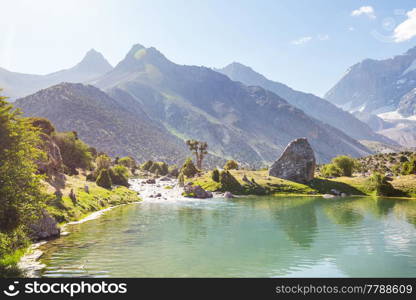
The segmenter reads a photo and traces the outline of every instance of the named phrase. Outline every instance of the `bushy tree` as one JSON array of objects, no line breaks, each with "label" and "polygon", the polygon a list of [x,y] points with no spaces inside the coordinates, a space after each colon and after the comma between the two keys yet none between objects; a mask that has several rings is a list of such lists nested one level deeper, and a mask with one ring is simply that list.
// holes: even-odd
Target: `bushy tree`
[{"label": "bushy tree", "polygon": [[332,177],[338,177],[342,175],[342,171],[335,165],[331,163],[332,164],[327,164],[322,166],[321,170],[321,174],[322,176],[327,178]]},{"label": "bushy tree", "polygon": [[39,118],[33,117],[28,119],[31,125],[35,127],[40,129],[42,133],[43,133],[49,136],[56,131],[55,130],[55,129],[50,120],[49,120],[45,118]]},{"label": "bushy tree", "polygon": [[211,176],[212,180],[216,182],[220,182],[220,173],[218,169],[216,168],[212,171]]},{"label": "bushy tree", "polygon": [[111,177],[112,184],[124,186],[129,187],[128,178],[130,174],[129,170],[124,166],[120,165],[115,165],[115,166],[109,169],[110,179]]},{"label": "bushy tree", "polygon": [[111,159],[108,155],[104,154],[102,154],[98,156],[95,161],[96,165],[96,172],[98,173],[103,169],[109,169],[111,165]]},{"label": "bushy tree", "polygon": [[76,174],[76,168],[86,169],[91,167],[93,157],[90,151],[90,147],[79,139],[76,132],[68,132],[66,133],[54,133],[53,139],[60,149],[64,165],[68,167],[70,174]]},{"label": "bushy tree", "polygon": [[97,176],[96,184],[101,187],[108,189],[111,189],[112,183],[109,170],[107,169],[102,169],[99,173],[98,178]]},{"label": "bushy tree", "polygon": [[239,167],[238,164],[235,160],[228,160],[225,164],[223,168],[225,169],[223,170],[238,170]]},{"label": "bushy tree", "polygon": [[394,189],[392,185],[388,182],[387,177],[377,172],[376,172],[372,174],[372,175],[368,180],[368,186],[371,191],[374,191],[376,195],[381,196],[390,196],[394,195]]},{"label": "bushy tree", "polygon": [[348,177],[352,176],[352,172],[355,164],[355,160],[352,158],[348,156],[342,155],[343,156],[338,156],[333,159],[332,160],[332,164],[333,164],[340,169],[342,173],[340,174],[343,176],[348,176]]},{"label": "bushy tree", "polygon": [[131,169],[134,168],[135,168],[136,164],[135,160],[131,157],[130,156],[126,156],[119,159],[118,164],[119,164]]},{"label": "bushy tree", "polygon": [[153,164],[153,161],[151,160],[150,160],[146,161],[146,162],[142,164],[141,169],[147,171],[149,171]]},{"label": "bushy tree", "polygon": [[207,150],[208,148],[208,144],[205,142],[195,140],[191,139],[192,140],[187,140],[186,143],[188,147],[195,155],[197,167],[200,170],[202,170],[202,163],[204,158],[206,154],[208,154]]},{"label": "bushy tree", "polygon": [[12,105],[6,102],[4,97],[0,97],[0,253],[8,253],[22,247],[28,232],[28,225],[32,224],[40,214],[46,196],[41,192],[41,177],[35,175],[37,168],[35,161],[44,158],[44,154],[36,147],[40,142],[39,135],[39,131],[34,128],[27,119],[22,118],[19,111],[13,109]]},{"label": "bushy tree", "polygon": [[181,169],[181,173],[183,173],[183,175],[189,178],[194,176],[198,173],[198,169],[195,166],[191,158],[188,158],[185,162]]}]

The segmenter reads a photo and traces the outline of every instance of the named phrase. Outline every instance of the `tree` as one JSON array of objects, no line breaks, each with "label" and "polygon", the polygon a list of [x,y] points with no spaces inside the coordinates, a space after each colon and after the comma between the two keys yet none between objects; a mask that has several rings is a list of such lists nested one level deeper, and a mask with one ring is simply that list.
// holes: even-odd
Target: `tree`
[{"label": "tree", "polygon": [[207,150],[208,148],[208,144],[205,142],[194,140],[187,140],[186,143],[189,148],[195,155],[197,167],[200,171],[202,168],[202,163],[204,158],[206,154],[208,154]]},{"label": "tree", "polygon": [[131,169],[136,167],[136,163],[134,159],[132,158],[133,157],[128,156],[120,158],[118,162],[119,164]]},{"label": "tree", "polygon": [[388,182],[387,177],[386,177],[381,174],[377,172],[376,172],[372,174],[372,175],[368,180],[368,186],[371,191],[374,191],[377,196],[393,196],[395,191],[393,186]]},{"label": "tree", "polygon": [[29,232],[29,225],[33,223],[41,214],[43,203],[46,197],[41,190],[41,176],[35,175],[37,168],[35,161],[46,158],[44,153],[36,147],[40,144],[39,134],[39,130],[34,128],[27,119],[21,117],[20,111],[13,109],[12,105],[6,102],[4,97],[0,97],[0,257],[24,246],[27,242],[27,236]]},{"label": "tree", "polygon": [[351,175],[352,177],[352,172],[355,164],[355,160],[352,158],[348,156],[342,155],[343,156],[338,156],[333,159],[332,160],[332,164],[333,164],[341,170],[341,175],[350,177]]},{"label": "tree", "polygon": [[195,166],[191,158],[188,158],[185,162],[181,169],[180,173],[181,173],[185,176],[189,178],[194,176],[198,173],[198,169]]},{"label": "tree", "polygon": [[90,147],[79,139],[76,132],[68,132],[66,133],[56,133],[53,135],[53,139],[60,149],[64,165],[68,167],[70,174],[76,174],[76,168],[86,169],[91,167],[93,157],[90,151]]},{"label": "tree", "polygon": [[111,189],[112,183],[109,170],[107,169],[102,169],[99,174],[96,181],[96,184],[101,187],[108,189]]},{"label": "tree", "polygon": [[153,161],[151,160],[150,160],[146,161],[146,162],[142,164],[141,168],[146,171],[149,171],[153,164]]},{"label": "tree", "polygon": [[110,177],[112,182],[112,184],[119,185],[127,187],[129,187],[128,178],[130,174],[129,169],[128,171],[127,167],[120,165],[116,165],[110,169],[109,170]]},{"label": "tree", "polygon": [[224,170],[238,170],[238,163],[234,160],[228,160],[224,166]]},{"label": "tree", "polygon": [[111,159],[108,155],[104,154],[102,154],[98,156],[95,161],[96,163],[96,172],[100,172],[103,169],[109,169],[111,165]]},{"label": "tree", "polygon": [[321,169],[321,174],[322,176],[327,178],[332,177],[337,177],[341,176],[342,172],[338,167],[333,164],[325,164],[327,165],[323,165]]}]

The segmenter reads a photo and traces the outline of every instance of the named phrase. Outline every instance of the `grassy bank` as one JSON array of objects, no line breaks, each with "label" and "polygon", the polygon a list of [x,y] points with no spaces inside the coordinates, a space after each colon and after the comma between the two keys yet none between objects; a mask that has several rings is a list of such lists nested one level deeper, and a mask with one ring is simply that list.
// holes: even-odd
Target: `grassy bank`
[{"label": "grassy bank", "polygon": [[[374,191],[370,190],[368,183],[368,177],[340,177],[332,179],[318,178],[313,179],[309,184],[302,184],[269,176],[267,170],[260,171],[232,170],[229,172],[235,177],[242,187],[242,189],[228,191],[238,195],[277,195],[320,195],[330,193],[333,188],[341,192],[349,195],[374,196]],[[401,197],[408,197],[416,198],[416,175],[396,176],[391,183],[396,191],[394,196]],[[195,185],[199,185],[203,188],[210,191],[223,191],[221,184],[212,180],[210,172],[206,172],[197,177],[185,180],[191,182]],[[250,183],[243,180],[244,175]]]},{"label": "grassy bank", "polygon": [[[78,175],[76,176],[65,176],[64,188],[60,189],[63,195],[61,198],[57,197],[52,197],[46,203],[46,208],[50,215],[54,217],[61,224],[72,221],[77,221],[86,217],[92,213],[110,207],[140,201],[140,199],[137,193],[125,187],[115,187],[110,190],[105,189],[96,185],[95,183],[86,181],[84,176]],[[19,277],[24,276],[17,266],[20,260],[27,252],[30,240],[23,244],[26,245],[0,258],[0,278],[9,277]],[[49,194],[53,194],[54,189],[49,183],[44,182],[45,191]],[[71,190],[73,190],[76,196],[76,201],[73,201],[69,196]],[[88,193],[85,189],[86,184],[88,187]]]},{"label": "grassy bank", "polygon": [[[79,220],[87,216],[93,212],[113,206],[140,201],[140,199],[137,193],[125,187],[116,187],[110,190],[98,186],[93,182],[88,182],[85,180],[85,176],[79,175],[75,176],[66,176],[65,188],[61,190],[63,194],[62,198],[55,198],[47,203],[47,208],[50,213],[59,223]],[[74,202],[69,196],[71,189],[75,193],[76,199]],[[47,184],[46,187],[50,191],[52,187]],[[85,186],[88,186],[88,192],[86,191]]]}]

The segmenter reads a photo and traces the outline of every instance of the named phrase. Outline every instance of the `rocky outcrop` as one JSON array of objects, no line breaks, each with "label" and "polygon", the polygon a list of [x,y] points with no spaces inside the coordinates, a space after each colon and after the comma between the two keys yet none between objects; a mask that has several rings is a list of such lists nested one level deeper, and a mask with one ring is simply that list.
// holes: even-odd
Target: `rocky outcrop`
[{"label": "rocky outcrop", "polygon": [[203,199],[208,198],[212,198],[213,196],[212,192],[204,190],[201,186],[197,185],[198,186],[194,186],[192,185],[188,184],[184,186],[184,193],[186,197],[193,197]]},{"label": "rocky outcrop", "polygon": [[50,238],[57,237],[60,235],[60,229],[56,220],[51,216],[49,214],[46,210],[42,210],[42,214],[35,224],[32,224],[31,227],[33,234],[33,238],[36,240],[41,240]]},{"label": "rocky outcrop", "polygon": [[47,159],[38,161],[37,163],[39,172],[43,174],[51,175],[57,173],[62,172],[63,168],[63,162],[61,154],[60,149],[50,136],[42,133],[40,135],[42,142],[40,148],[47,154]]},{"label": "rocky outcrop", "polygon": [[281,156],[271,167],[269,171],[269,175],[272,176],[301,183],[306,183],[313,179],[316,165],[315,155],[311,147],[306,138],[300,138],[291,142],[286,148]]}]

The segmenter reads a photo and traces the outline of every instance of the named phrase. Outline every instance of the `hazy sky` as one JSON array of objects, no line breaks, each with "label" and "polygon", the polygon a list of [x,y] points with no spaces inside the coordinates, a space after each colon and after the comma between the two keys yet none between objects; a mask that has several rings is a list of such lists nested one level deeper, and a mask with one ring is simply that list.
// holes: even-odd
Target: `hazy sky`
[{"label": "hazy sky", "polygon": [[0,67],[17,72],[45,74],[70,67],[79,62],[89,49],[94,48],[102,53],[113,65],[123,58],[133,44],[138,43],[148,47],[154,46],[176,63],[221,67],[233,61],[237,61],[250,66],[271,79],[282,82],[297,89],[322,95],[338,80],[349,66],[365,58],[385,58],[399,54],[416,45],[416,9],[412,10],[416,5],[414,0],[343,1],[325,0],[128,0],[1,0],[0,37]]}]

